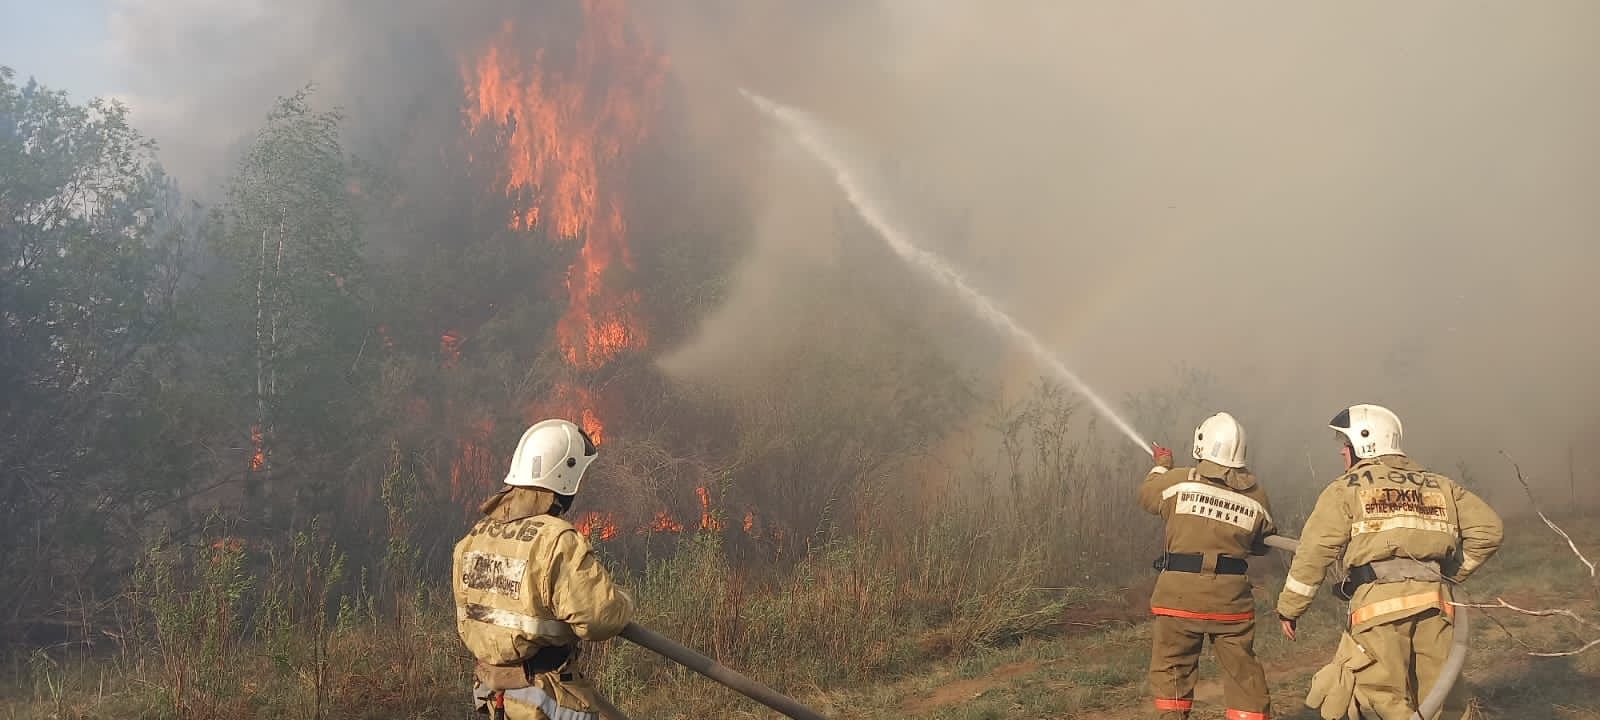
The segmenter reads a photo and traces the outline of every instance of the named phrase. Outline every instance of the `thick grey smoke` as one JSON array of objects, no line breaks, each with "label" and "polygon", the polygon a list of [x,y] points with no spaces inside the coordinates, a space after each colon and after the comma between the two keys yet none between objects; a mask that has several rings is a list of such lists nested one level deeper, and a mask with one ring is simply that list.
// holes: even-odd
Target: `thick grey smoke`
[{"label": "thick grey smoke", "polygon": [[351,119],[358,141],[432,132],[460,118],[460,54],[480,43],[504,20],[517,16],[516,3],[474,3],[468,11],[421,0],[262,1],[218,3],[195,0],[114,0],[109,30],[122,98],[132,107],[135,121],[161,144],[161,160],[190,192],[208,196],[227,175],[239,148],[260,125],[275,99],[315,84],[319,106],[338,105]]},{"label": "thick grey smoke", "polygon": [[[1419,458],[1453,469],[1457,458],[1471,461],[1479,477],[1510,474],[1496,450],[1505,448],[1547,481],[1566,483],[1568,446],[1584,447],[1595,431],[1596,380],[1590,359],[1600,347],[1599,303],[1584,285],[1599,256],[1600,213],[1590,200],[1600,188],[1600,50],[1583,30],[1600,22],[1600,8],[1584,3],[1352,3],[1311,7],[1259,2],[1182,6],[1160,3],[1033,3],[999,12],[990,2],[884,3],[807,22],[788,9],[752,8],[727,25],[686,29],[675,51],[690,55],[727,85],[742,85],[827,118],[906,179],[902,219],[914,224],[936,210],[959,209],[967,246],[950,247],[973,277],[1028,326],[1050,337],[1072,367],[1113,393],[1163,384],[1179,363],[1208,370],[1223,386],[1218,399],[1257,432],[1256,458],[1285,457],[1294,469],[1309,452],[1324,475],[1335,468],[1327,419],[1346,404],[1377,401],[1401,413]],[[838,193],[786,140],[771,140],[769,214]],[[814,223],[779,222],[761,236],[772,245],[751,258],[750,296],[771,297],[786,254],[828,236],[829,213],[813,213]],[[697,363],[743,363],[742,333],[775,322],[736,294],[708,327]]]},{"label": "thick grey smoke", "polygon": [[[792,353],[792,327],[825,335],[829,305],[818,273],[862,272],[859,261],[894,262],[846,246],[874,238],[837,232],[846,206],[826,175],[739,99],[739,86],[811,112],[854,139],[864,164],[883,167],[884,204],[1110,397],[1168,383],[1180,364],[1217,376],[1219,404],[1241,416],[1255,439],[1254,455],[1300,469],[1308,452],[1325,478],[1335,462],[1326,420],[1354,402],[1385,403],[1404,417],[1416,456],[1446,469],[1465,458],[1481,478],[1506,472],[1495,450],[1508,449],[1540,478],[1565,485],[1567,449],[1595,437],[1600,303],[1587,284],[1600,255],[1600,61],[1600,6],[1585,1],[1286,4],[1278,3],[1036,2],[999,5],[976,0],[845,2],[699,0],[639,4],[672,59],[672,83],[694,144],[724,138],[725,154],[686,160],[673,181],[691,185],[700,172],[741,178],[753,236],[724,303],[701,320],[701,333],[662,362],[682,377],[762,380],[766,359]],[[123,42],[135,110],[164,144],[167,162],[193,175],[219,170],[219,152],[256,124],[270,99],[313,79],[376,125],[414,111],[450,121],[459,89],[452,55],[485,39],[514,3],[473,3],[468,11],[412,0],[230,4],[125,0],[114,28]],[[1016,381],[1040,373],[901,267],[874,270],[899,293],[926,293],[929,317],[948,324],[948,351]],[[1141,430],[1183,445],[1169,427]]]}]

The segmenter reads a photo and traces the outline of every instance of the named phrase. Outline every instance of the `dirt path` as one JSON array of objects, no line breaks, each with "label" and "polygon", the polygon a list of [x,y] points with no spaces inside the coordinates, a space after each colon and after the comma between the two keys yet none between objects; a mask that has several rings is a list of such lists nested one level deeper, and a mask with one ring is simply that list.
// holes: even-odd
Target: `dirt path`
[{"label": "dirt path", "polygon": [[911,714],[920,715],[939,708],[972,700],[991,690],[1009,685],[1012,679],[1032,674],[1041,667],[1037,661],[1022,661],[999,666],[985,676],[958,681],[940,687],[925,697],[907,699],[902,705],[903,710]]}]

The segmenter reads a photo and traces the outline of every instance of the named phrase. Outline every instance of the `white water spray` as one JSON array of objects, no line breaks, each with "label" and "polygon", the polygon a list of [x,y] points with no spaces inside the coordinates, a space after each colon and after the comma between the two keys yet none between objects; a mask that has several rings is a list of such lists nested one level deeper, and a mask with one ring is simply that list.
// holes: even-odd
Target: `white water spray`
[{"label": "white water spray", "polygon": [[1148,453],[1153,452],[1149,443],[1125,420],[1056,357],[1035,337],[1019,325],[985,296],[973,288],[943,259],[912,244],[869,199],[862,188],[823,137],[818,125],[801,112],[741,89],[742,94],[764,112],[782,124],[796,141],[831,170],[835,181],[858,213],[902,259],[939,280],[969,303],[986,322],[1012,336],[1038,361],[1051,369],[1085,397],[1126,436]]}]

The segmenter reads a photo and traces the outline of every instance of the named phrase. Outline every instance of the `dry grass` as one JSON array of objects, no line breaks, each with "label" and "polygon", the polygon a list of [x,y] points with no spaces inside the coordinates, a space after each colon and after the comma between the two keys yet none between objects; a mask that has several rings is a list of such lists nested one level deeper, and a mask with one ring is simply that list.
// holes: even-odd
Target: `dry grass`
[{"label": "dry grass", "polygon": [[[759,580],[731,566],[715,535],[702,535],[630,582],[642,601],[641,621],[799,698],[834,718],[1079,718],[1143,716],[1148,630],[1138,613],[1128,611],[1134,592],[1033,592],[1039,566],[993,561],[995,548],[974,546],[969,535],[935,525],[915,543],[858,541],[818,548],[787,577]],[[285,629],[259,619],[273,604],[256,603],[254,622],[196,624],[193,635],[164,644],[152,637],[111,654],[35,653],[14,658],[0,718],[463,717],[468,662],[455,637],[448,606],[424,592],[380,613],[361,597],[335,604],[323,636],[301,618]],[[1530,658],[1492,622],[1478,622],[1467,676],[1487,717],[1595,718],[1599,716],[1600,654],[1558,659]],[[586,657],[612,698],[637,718],[763,717],[755,704],[621,642],[595,647]],[[1570,554],[1535,523],[1512,524],[1506,549],[1471,587],[1475,594],[1533,598],[1549,604],[1588,602],[1584,580],[1570,572]],[[1337,625],[1332,602],[1320,602],[1294,645],[1263,631],[1257,644],[1271,674],[1279,718],[1309,718],[1299,703],[1310,675],[1332,649]],[[226,592],[241,575],[227,569],[232,550],[198,554],[203,569],[190,577],[183,618],[217,617],[223,609],[248,605]],[[1561,645],[1572,640],[1568,627],[1509,613],[1501,618],[1522,643]],[[265,597],[275,578],[303,579],[318,566],[311,554],[289,555],[267,576],[257,597]],[[1214,666],[1204,665],[1200,698],[1216,695]],[[1579,543],[1600,544],[1600,532],[1591,523],[1576,532]],[[1269,603],[1278,578],[1272,575],[1259,597]],[[322,550],[321,570],[327,578],[332,551]],[[1208,706],[1197,718],[1219,716]],[[960,572],[936,572],[954,563]],[[308,583],[293,586],[305,598]]]},{"label": "dry grass", "polygon": [[[1047,392],[997,421],[999,461],[955,467],[911,498],[871,488],[855,500],[850,533],[824,527],[781,562],[751,557],[738,531],[687,533],[643,563],[612,563],[641,606],[638,621],[804,701],[833,718],[1128,718],[1146,713],[1144,675],[1149,639],[1143,611],[1159,523],[1132,506],[1141,465],[1106,461],[1125,453],[1067,439],[1074,406]],[[422,567],[411,538],[416,497],[408,475],[392,468],[382,494],[390,513],[387,553],[358,571],[316,526],[277,547],[241,545],[221,523],[189,547],[157,542],[132,579],[113,625],[78,643],[13,654],[0,685],[0,718],[458,718],[466,715],[470,660],[455,634],[447,588]],[[1488,717],[1596,718],[1600,653],[1561,659],[1529,658],[1492,623],[1480,622],[1469,674]],[[583,661],[618,705],[640,718],[767,717],[756,704],[624,642],[587,646]],[[1512,525],[1506,549],[1469,589],[1478,597],[1502,596],[1587,608],[1589,586],[1561,539],[1532,522]],[[1257,645],[1271,672],[1279,718],[1299,718],[1306,681],[1333,647],[1337,625],[1332,602],[1322,601],[1304,624],[1302,642],[1291,644],[1264,630]],[[1566,625],[1515,615],[1502,620],[1525,643],[1565,646],[1575,639]],[[1270,559],[1255,570],[1263,610],[1276,596],[1282,570]],[[1600,531],[1588,516],[1562,522],[1585,548],[1600,546]],[[635,552],[620,542],[598,544],[603,556]]]}]

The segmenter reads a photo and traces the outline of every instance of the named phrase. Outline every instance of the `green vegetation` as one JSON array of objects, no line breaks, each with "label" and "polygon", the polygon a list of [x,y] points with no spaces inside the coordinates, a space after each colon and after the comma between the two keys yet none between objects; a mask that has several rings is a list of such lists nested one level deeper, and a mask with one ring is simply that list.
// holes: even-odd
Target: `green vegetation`
[{"label": "green vegetation", "polygon": [[[116,103],[80,105],[3,70],[0,77],[0,474],[0,636],[8,639],[0,718],[436,718],[465,716],[470,661],[455,635],[445,567],[474,503],[494,487],[516,436],[566,379],[553,342],[561,273],[574,249],[535,230],[512,229],[480,169],[442,167],[433,178],[402,177],[393,158],[350,156],[337,111],[317,110],[310,89],[281,99],[245,149],[220,202],[206,207],[182,198]],[[1131,497],[1146,466],[1059,387],[1041,383],[1013,405],[986,406],[993,393],[943,356],[911,297],[869,270],[829,275],[828,303],[795,330],[786,381],[738,391],[669,385],[644,357],[625,357],[583,381],[639,387],[638,400],[615,423],[577,510],[614,516],[619,533],[596,544],[640,604],[639,621],[840,718],[1126,717],[1144,708],[1145,609],[1158,524]],[[1470,672],[1490,717],[1593,717],[1597,654],[1566,660],[1533,660],[1484,622]],[[587,647],[584,661],[610,695],[638,718],[759,717],[748,701],[627,644]],[[727,280],[720,237],[681,237],[637,250],[665,318],[656,339],[668,342]],[[1541,526],[1522,525],[1475,591],[1583,608],[1591,590]],[[1334,638],[1333,608],[1325,602],[1292,647],[1264,627],[1259,638],[1283,712],[1291,709]],[[1133,401],[1142,427],[1179,433],[1207,405],[1208,379],[1190,373]],[[1265,474],[1286,528],[1308,498],[1295,470]],[[1508,628],[1539,646],[1576,642],[1557,622],[1509,617]],[[643,530],[657,511],[680,519],[706,513],[702,528]],[[1265,604],[1280,582],[1269,558],[1258,569]],[[1574,517],[1588,548],[1600,541],[1591,524]]]}]

